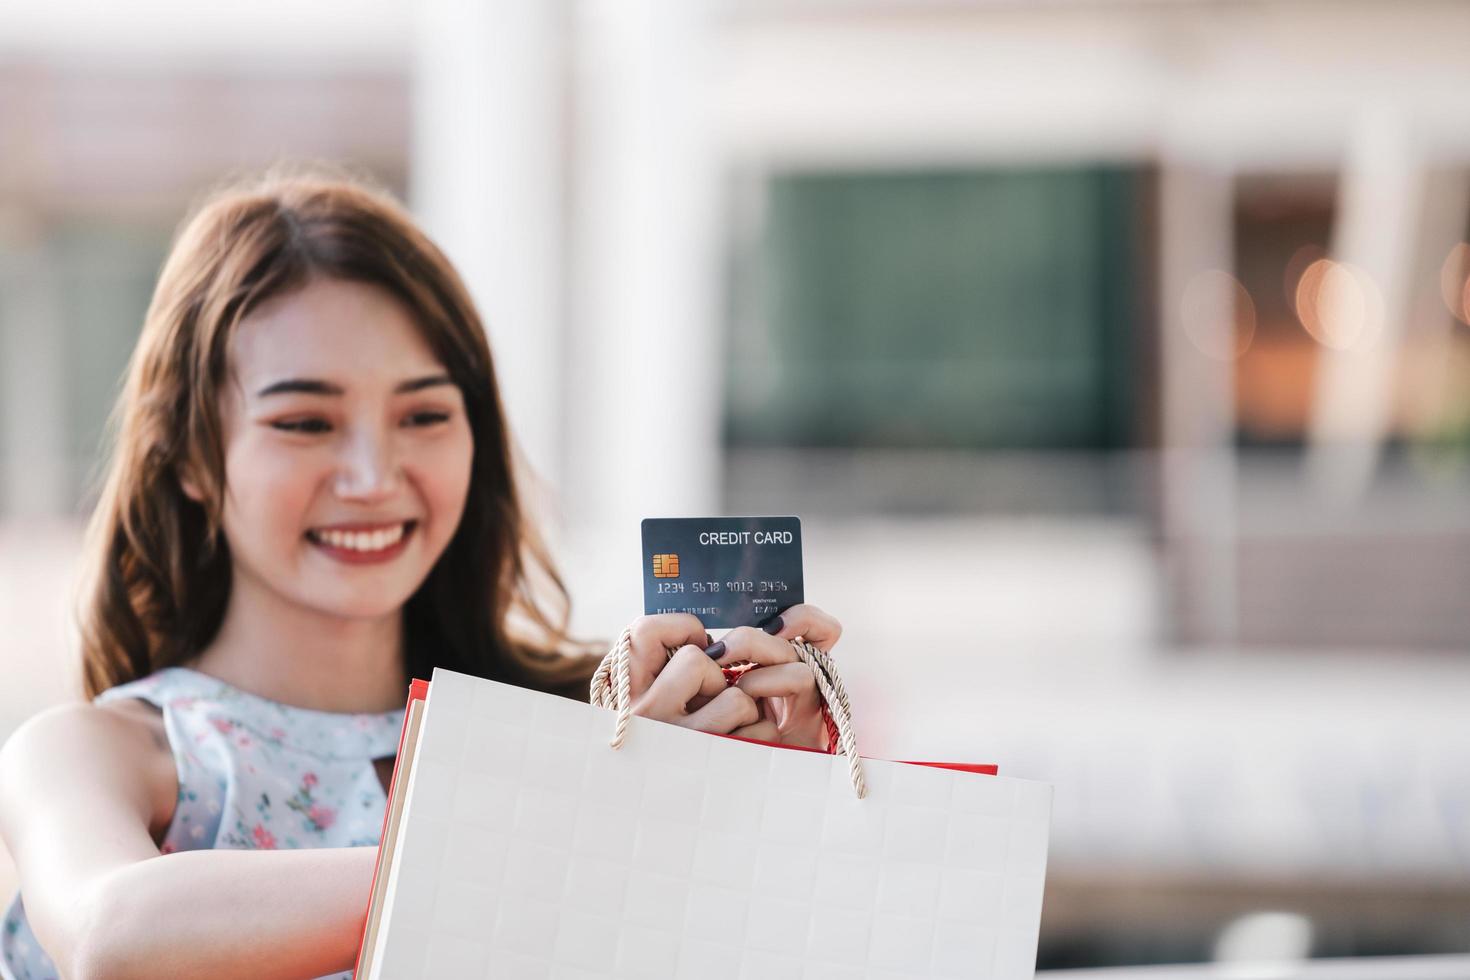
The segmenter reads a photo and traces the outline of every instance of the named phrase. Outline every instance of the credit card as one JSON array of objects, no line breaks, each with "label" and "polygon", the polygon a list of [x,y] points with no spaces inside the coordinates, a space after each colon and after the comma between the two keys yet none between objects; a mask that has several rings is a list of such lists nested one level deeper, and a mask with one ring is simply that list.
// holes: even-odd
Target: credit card
[{"label": "credit card", "polygon": [[707,629],[760,626],[787,608],[804,602],[800,520],[796,517],[742,517],[738,518],[649,518],[642,521],[642,540],[645,613],[687,613],[697,616]]}]

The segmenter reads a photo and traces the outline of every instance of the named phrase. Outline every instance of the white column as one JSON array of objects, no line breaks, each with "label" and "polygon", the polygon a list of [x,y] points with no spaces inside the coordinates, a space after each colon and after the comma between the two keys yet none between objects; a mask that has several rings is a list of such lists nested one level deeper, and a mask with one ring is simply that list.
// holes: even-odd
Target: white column
[{"label": "white column", "polygon": [[1351,281],[1355,290],[1336,305],[1346,331],[1361,330],[1363,338],[1346,349],[1320,348],[1310,426],[1309,471],[1322,498],[1344,504],[1361,497],[1371,481],[1391,419],[1394,393],[1394,375],[1412,302],[1413,251],[1417,241],[1423,173],[1403,114],[1388,105],[1374,105],[1365,110],[1353,129],[1340,180],[1331,256],[1363,274]]},{"label": "white column", "polygon": [[569,506],[589,561],[606,567],[585,572],[600,579],[590,591],[607,600],[608,616],[621,616],[637,603],[639,522],[645,516],[687,516],[714,513],[719,503],[720,425],[723,404],[715,183],[711,87],[712,25],[708,0],[588,0],[578,8],[575,257],[577,272],[574,312],[573,383],[569,396]]},{"label": "white column", "polygon": [[420,220],[464,276],[485,322],[511,429],[534,469],[554,485],[559,477],[562,447],[559,408],[565,385],[561,361],[566,278],[564,261],[567,37],[568,12],[563,0],[425,0],[417,5],[414,53],[414,132],[411,159],[411,203]]},{"label": "white column", "polygon": [[[1185,292],[1201,273],[1233,272],[1233,191],[1229,173],[1192,162],[1166,160],[1161,167],[1160,212],[1160,297],[1161,353],[1162,514],[1170,573],[1173,577],[1179,630],[1184,638],[1211,643],[1229,643],[1238,629],[1236,470],[1234,427],[1233,361],[1219,354],[1229,348],[1234,325],[1227,307],[1205,303],[1204,313],[1220,317],[1221,323],[1185,323]],[[1214,339],[1202,348],[1192,337]]]}]

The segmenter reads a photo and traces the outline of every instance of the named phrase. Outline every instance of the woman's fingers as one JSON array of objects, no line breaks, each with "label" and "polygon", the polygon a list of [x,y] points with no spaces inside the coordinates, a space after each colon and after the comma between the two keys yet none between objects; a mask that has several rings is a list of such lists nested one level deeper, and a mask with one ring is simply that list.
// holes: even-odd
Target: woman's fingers
[{"label": "woman's fingers", "polygon": [[629,664],[631,696],[635,703],[650,687],[669,661],[668,650],[693,645],[702,649],[709,642],[703,624],[696,616],[685,614],[667,613],[640,617],[630,626],[631,654]]},{"label": "woman's fingers", "polygon": [[751,669],[740,677],[737,683],[739,687],[769,710],[762,713],[773,720],[782,735],[794,728],[815,730],[813,719],[820,719],[820,700],[814,677],[806,664],[798,662]]},{"label": "woman's fingers", "polygon": [[753,698],[797,696],[816,696],[816,684],[810,669],[805,663],[793,662],[758,668],[747,671],[737,680],[737,686]]},{"label": "woman's fingers", "polygon": [[798,604],[787,609],[775,620],[765,628],[777,637],[787,640],[800,636],[812,645],[825,652],[830,650],[840,637],[842,630],[840,622],[819,608],[808,604]]},{"label": "woman's fingers", "polygon": [[749,662],[764,666],[793,662],[797,660],[795,652],[788,641],[768,634],[758,628],[746,626],[730,630],[716,647],[720,648],[716,662],[721,666],[741,662]]},{"label": "woman's fingers", "polygon": [[748,661],[764,666],[791,662],[797,659],[789,641],[799,636],[820,650],[829,651],[841,636],[842,626],[836,619],[815,606],[800,604],[788,609],[763,628],[739,627],[728,632],[721,642],[717,662],[723,665],[743,661]]},{"label": "woman's fingers", "polygon": [[[823,651],[830,650],[842,633],[840,622],[816,607],[803,604],[791,607],[764,629],[742,627],[732,630],[706,654],[708,637],[698,617],[681,614],[663,614],[640,617],[631,628],[630,682],[635,714],[710,732],[738,734],[767,741],[796,740],[793,744],[821,744],[820,700],[809,668],[799,661],[790,641],[799,636]],[[741,662],[756,664],[729,687],[721,667]],[[671,658],[666,653],[671,647],[677,650]]]},{"label": "woman's fingers", "polygon": [[778,728],[773,721],[764,720],[736,729],[729,734],[744,738],[754,739],[767,742],[778,742],[780,737]]},{"label": "woman's fingers", "polygon": [[722,671],[707,657],[698,645],[685,645],[675,652],[642,695],[633,699],[633,714],[665,721],[682,722],[689,702],[696,697],[715,699],[726,687],[726,682]]},{"label": "woman's fingers", "polygon": [[724,734],[743,728],[757,725],[760,721],[760,711],[755,701],[738,687],[729,687],[714,697],[703,707],[685,716],[671,720],[683,726],[709,732]]}]

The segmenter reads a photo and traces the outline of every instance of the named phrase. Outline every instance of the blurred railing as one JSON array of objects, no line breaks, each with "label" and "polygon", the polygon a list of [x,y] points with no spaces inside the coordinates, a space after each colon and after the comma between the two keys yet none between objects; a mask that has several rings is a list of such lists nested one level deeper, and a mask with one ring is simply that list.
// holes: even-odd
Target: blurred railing
[{"label": "blurred railing", "polygon": [[1037,976],[1049,980],[1355,980],[1464,980],[1470,976],[1470,956],[1415,956],[1309,960],[1292,963],[1217,963],[1039,971]]}]

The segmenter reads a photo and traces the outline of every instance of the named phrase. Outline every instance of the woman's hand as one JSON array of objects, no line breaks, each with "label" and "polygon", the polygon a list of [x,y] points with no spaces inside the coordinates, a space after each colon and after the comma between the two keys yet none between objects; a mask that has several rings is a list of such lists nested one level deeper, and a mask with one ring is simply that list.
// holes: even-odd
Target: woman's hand
[{"label": "woman's hand", "polygon": [[841,635],[841,623],[814,605],[801,604],[791,607],[763,630],[746,627],[733,630],[723,638],[725,649],[717,658],[720,665],[748,661],[759,665],[740,676],[736,686],[759,701],[762,719],[774,723],[774,736],[765,740],[818,749],[827,749],[827,731],[821,708],[821,700],[810,668],[798,659],[790,641],[798,637],[825,652],[829,652]]},{"label": "woman's hand", "polygon": [[[663,614],[641,617],[631,628],[630,685],[634,714],[708,731],[816,748],[826,747],[826,733],[818,694],[810,670],[798,660],[789,640],[798,636],[822,650],[829,651],[841,634],[840,622],[814,606],[798,604],[767,626],[768,632],[751,627],[732,629],[720,643],[712,644],[697,617],[683,614]],[[721,666],[742,662],[755,663],[734,685],[728,687]]]},{"label": "woman's hand", "polygon": [[728,687],[722,670],[704,650],[710,641],[701,622],[693,615],[665,613],[640,617],[631,627],[630,690],[634,714],[710,732],[736,734],[745,737],[760,737],[767,730],[759,725],[761,713],[754,698],[734,685]]}]

